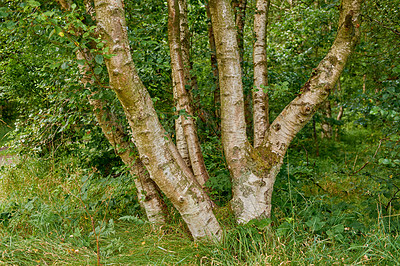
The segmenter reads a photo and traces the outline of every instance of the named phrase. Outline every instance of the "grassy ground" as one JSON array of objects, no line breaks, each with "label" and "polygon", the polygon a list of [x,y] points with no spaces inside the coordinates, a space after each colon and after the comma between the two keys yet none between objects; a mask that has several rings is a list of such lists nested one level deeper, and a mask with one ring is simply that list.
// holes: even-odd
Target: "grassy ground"
[{"label": "grassy ground", "polygon": [[135,193],[130,177],[123,174],[112,178],[104,178],[91,171],[80,169],[77,158],[63,158],[55,160],[47,160],[24,157],[15,165],[1,166],[0,179],[0,265],[95,265],[99,259],[102,265],[376,265],[400,265],[400,212],[395,205],[397,201],[395,186],[389,187],[398,169],[380,166],[373,157],[377,149],[378,142],[373,138],[368,144],[369,132],[358,131],[348,135],[339,142],[320,143],[320,157],[316,157],[310,148],[299,140],[289,152],[275,186],[273,218],[239,226],[235,225],[228,207],[223,207],[215,211],[225,231],[224,240],[219,243],[193,242],[178,215],[174,211],[168,224],[154,229],[143,219],[135,197]]}]

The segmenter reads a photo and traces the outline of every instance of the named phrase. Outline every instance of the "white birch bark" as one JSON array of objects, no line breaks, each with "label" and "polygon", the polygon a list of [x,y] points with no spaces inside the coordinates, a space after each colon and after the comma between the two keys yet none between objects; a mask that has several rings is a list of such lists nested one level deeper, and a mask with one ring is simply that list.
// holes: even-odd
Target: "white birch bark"
[{"label": "white birch bark", "polygon": [[[220,117],[220,97],[219,78],[219,74],[216,55],[216,48],[214,35],[212,23],[211,21],[211,17],[209,3],[207,3],[206,8],[207,16],[210,20],[208,24],[208,37],[210,49],[210,58],[213,75],[215,83],[214,98],[214,107],[215,111],[214,112],[216,118],[219,119]],[[219,124],[217,127],[219,131]]]},{"label": "white birch bark", "polygon": [[177,95],[178,105],[176,105],[183,109],[177,111],[185,110],[185,114],[180,115],[180,120],[187,145],[189,154],[190,162],[194,175],[200,185],[204,186],[209,177],[207,172],[198,138],[192,110],[190,103],[190,98],[185,86],[185,73],[182,55],[182,47],[180,41],[180,31],[179,8],[177,0],[168,0],[168,9],[169,13],[168,26],[168,35],[170,50],[172,72],[174,84],[173,83],[175,94]]},{"label": "white birch bark", "polygon": [[[331,139],[332,135],[332,126],[329,122],[324,120],[321,126],[322,130],[321,134],[321,138],[326,138]],[[332,113],[330,100],[327,99],[323,105],[322,108],[323,109],[322,111],[326,118],[330,119],[331,117],[332,119]]]},{"label": "white birch bark", "polygon": [[[94,99],[91,94],[88,98],[95,114],[96,119],[106,137],[115,150],[117,154],[128,168],[131,175],[135,178],[134,181],[137,192],[138,201],[140,205],[145,211],[147,217],[150,223],[155,224],[164,224],[167,215],[166,211],[167,209],[165,204],[161,198],[157,185],[150,178],[148,173],[139,159],[133,157],[134,151],[129,140],[130,139],[121,126],[114,115],[104,109],[102,101]],[[88,64],[83,65],[79,65],[79,69],[81,76],[81,83],[85,86],[93,83],[91,77]],[[75,53],[78,60],[84,59],[87,62],[93,61],[93,57],[89,51],[83,50],[79,50]],[[86,9],[89,14],[94,18],[93,9],[91,3],[85,1]],[[68,10],[70,9],[70,3],[65,1],[60,0],[59,2],[63,9]]]},{"label": "white birch bark", "polygon": [[115,92],[123,107],[139,152],[141,160],[149,171],[151,177],[170,200],[185,221],[194,239],[220,237],[220,227],[212,211],[211,202],[186,165],[165,130],[161,126],[149,95],[136,72],[131,56],[127,33],[123,4],[121,0],[95,0],[95,5],[97,24],[109,49],[108,54],[114,54],[111,58],[106,60],[106,65],[108,70],[110,85]]},{"label": "white birch bark", "polygon": [[[173,87],[175,106],[177,113],[178,117],[175,121],[175,125],[176,143],[178,150],[184,160],[191,170],[193,171],[191,163],[190,158],[188,147],[185,136],[183,128],[183,122],[184,116],[179,115],[178,111],[185,108],[179,104],[179,97],[177,92],[176,85],[175,77],[176,76],[172,75]],[[183,21],[183,19],[180,19],[181,43],[185,42],[187,37],[185,34],[185,31],[187,27],[187,21]],[[189,70],[189,66],[185,65],[184,69],[185,77],[185,85],[188,85],[190,83]],[[181,18],[184,14],[186,1],[184,0],[180,0],[179,3],[180,5],[181,14]],[[189,56],[188,51],[182,48],[182,58]]]},{"label": "white birch bark", "polygon": [[253,95],[253,115],[254,147],[256,148],[262,145],[265,134],[269,126],[269,117],[268,95],[264,90],[268,84],[268,76],[266,47],[266,38],[268,19],[269,0],[257,0],[256,5],[256,11],[254,17],[254,33],[255,39],[253,47],[254,80]]},{"label": "white birch bark", "polygon": [[274,182],[282,164],[284,156],[290,143],[294,137],[312,117],[319,105],[325,101],[343,70],[349,56],[352,52],[359,36],[360,10],[361,0],[342,0],[340,8],[340,16],[337,36],[329,52],[314,71],[308,82],[304,85],[300,94],[284,109],[267,130],[262,146],[255,149],[247,142],[244,119],[243,96],[238,47],[235,34],[233,16],[228,0],[211,0],[210,5],[211,15],[216,42],[218,63],[220,75],[222,132],[222,141],[226,158],[233,182],[233,193],[232,206],[239,222],[247,222],[253,219],[271,216],[271,201]]},{"label": "white birch bark", "polygon": [[[210,11],[215,39],[219,73],[219,78],[221,94],[221,125],[222,143],[224,148],[224,152],[232,179],[233,187],[232,208],[237,218],[238,222],[247,222],[250,216],[254,217],[259,211],[264,212],[259,207],[259,203],[263,201],[259,196],[258,190],[260,179],[253,171],[255,165],[251,156],[253,150],[248,142],[246,134],[246,126],[244,114],[244,109],[243,90],[239,51],[236,35],[236,30],[233,12],[228,0],[216,0],[210,2]],[[258,157],[256,153],[253,154]]]},{"label": "white birch bark", "polygon": [[340,15],[337,35],[329,51],[325,57],[313,71],[310,78],[301,89],[301,93],[289,104],[285,108],[270,126],[265,143],[266,147],[271,147],[272,152],[277,155],[282,159],[291,141],[294,137],[305,125],[312,117],[318,108],[327,98],[330,92],[334,87],[344,68],[348,58],[352,53],[359,38],[360,12],[361,4],[362,0],[342,0],[340,8]]},{"label": "white birch bark", "polygon": [[145,212],[150,223],[157,224],[164,224],[167,213],[166,212],[166,207],[160,196],[157,186],[151,179],[148,172],[147,172],[139,158],[135,158],[136,153],[132,147],[133,143],[129,142],[129,136],[124,131],[121,125],[117,121],[115,116],[105,110],[102,101],[91,97],[90,96],[89,101],[91,106],[93,107],[96,119],[106,137],[114,148],[117,154],[128,168],[131,175],[135,177],[134,182],[137,190],[138,200]]}]

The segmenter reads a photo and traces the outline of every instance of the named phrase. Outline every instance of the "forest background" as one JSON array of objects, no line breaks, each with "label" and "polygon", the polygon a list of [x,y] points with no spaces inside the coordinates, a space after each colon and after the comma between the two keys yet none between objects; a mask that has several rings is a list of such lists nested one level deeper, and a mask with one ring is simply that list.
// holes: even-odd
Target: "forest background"
[{"label": "forest background", "polygon": [[[221,108],[215,48],[212,44],[212,25],[207,3],[202,1],[187,1],[187,24],[189,32],[190,82],[185,86],[191,102],[192,114],[178,108],[174,99],[170,43],[171,37],[168,4],[163,1],[124,1],[128,37],[133,61],[141,80],[146,87],[161,123],[170,138],[177,142],[176,119],[194,120],[208,178],[203,187],[215,205],[213,211],[224,233],[218,242],[193,241],[192,232],[165,194],[161,194],[166,215],[162,223],[153,223],[143,208],[147,195],[136,190],[138,177],[120,156],[127,150],[136,163],[141,158],[133,146],[119,147],[124,143],[112,143],[99,124],[98,112],[93,111],[93,101],[101,101],[112,115],[118,123],[110,128],[129,132],[130,128],[122,106],[109,85],[106,62],[112,58],[106,50],[107,46],[97,31],[92,14],[85,1],[77,1],[68,7],[56,2],[44,1],[1,1],[0,10],[0,58],[0,81],[2,137],[2,161],[0,183],[0,263],[23,265],[68,263],[73,264],[214,264],[219,265],[292,264],[399,264],[400,194],[399,166],[400,28],[399,1],[363,1],[360,23],[354,27],[361,32],[357,45],[329,96],[316,110],[312,118],[290,143],[274,186],[271,216],[238,225],[231,205],[232,193],[232,179],[221,137]],[[301,90],[329,50],[337,34],[341,1],[271,1],[269,3],[266,53],[268,69],[268,83],[261,88],[269,97],[269,120],[273,121],[290,102],[301,94]],[[254,78],[253,46],[255,39],[253,24],[256,11],[256,0],[231,2],[236,22],[242,18],[243,25],[236,23],[242,75],[244,111],[249,142],[253,143],[253,116]],[[86,74],[81,70],[88,64],[76,53],[85,41],[94,45],[90,52],[93,57]]]}]

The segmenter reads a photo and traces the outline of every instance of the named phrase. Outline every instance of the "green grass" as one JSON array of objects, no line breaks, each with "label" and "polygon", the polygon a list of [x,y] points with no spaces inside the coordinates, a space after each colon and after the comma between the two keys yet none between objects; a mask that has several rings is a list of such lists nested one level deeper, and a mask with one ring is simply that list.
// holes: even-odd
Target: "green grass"
[{"label": "green grass", "polygon": [[0,147],[2,147],[6,144],[9,139],[9,132],[10,132],[14,129],[11,126],[3,124],[1,120],[0,123]]},{"label": "green grass", "polygon": [[[40,159],[25,157],[16,165],[1,166],[0,175],[0,265],[95,265],[97,261],[97,241],[92,229],[91,218],[94,222],[100,250],[100,260],[103,265],[327,265],[400,265],[400,217],[394,192],[389,193],[390,184],[396,181],[396,169],[380,165],[372,158],[377,145],[363,144],[352,148],[354,141],[361,136],[348,134],[341,143],[328,143],[320,151],[324,156],[306,158],[303,151],[290,151],[276,183],[273,201],[273,218],[238,226],[234,224],[232,216],[227,205],[215,211],[225,231],[223,240],[219,243],[203,242],[193,242],[178,215],[167,225],[154,229],[144,219],[135,198],[135,192],[130,177],[124,174],[111,178],[104,178],[93,170],[81,169],[78,158]],[[360,172],[354,174],[368,159],[372,162]],[[308,145],[310,156],[312,145]],[[362,135],[365,140],[369,135]]]}]

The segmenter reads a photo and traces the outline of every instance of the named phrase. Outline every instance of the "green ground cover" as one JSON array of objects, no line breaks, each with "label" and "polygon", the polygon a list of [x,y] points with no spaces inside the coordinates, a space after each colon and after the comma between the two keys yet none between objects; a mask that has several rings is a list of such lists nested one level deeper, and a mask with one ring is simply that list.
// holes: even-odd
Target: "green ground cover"
[{"label": "green ground cover", "polygon": [[146,222],[135,198],[135,191],[129,176],[123,172],[113,177],[103,177],[94,170],[81,169],[78,158],[37,159],[31,156],[22,157],[18,164],[2,166],[0,184],[0,263],[12,265],[95,265],[99,257],[101,264],[106,265],[288,265],[396,265],[400,263],[399,213],[395,179],[398,169],[379,163],[379,159],[385,152],[383,145],[377,150],[380,138],[365,130],[349,130],[339,143],[332,140],[319,143],[320,157],[316,156],[308,140],[296,140],[287,157],[275,187],[273,217],[245,225],[236,226],[229,210],[229,204],[224,204],[215,211],[225,231],[224,241],[217,243],[193,242],[177,213],[171,208],[171,217],[168,225],[153,227]]}]

